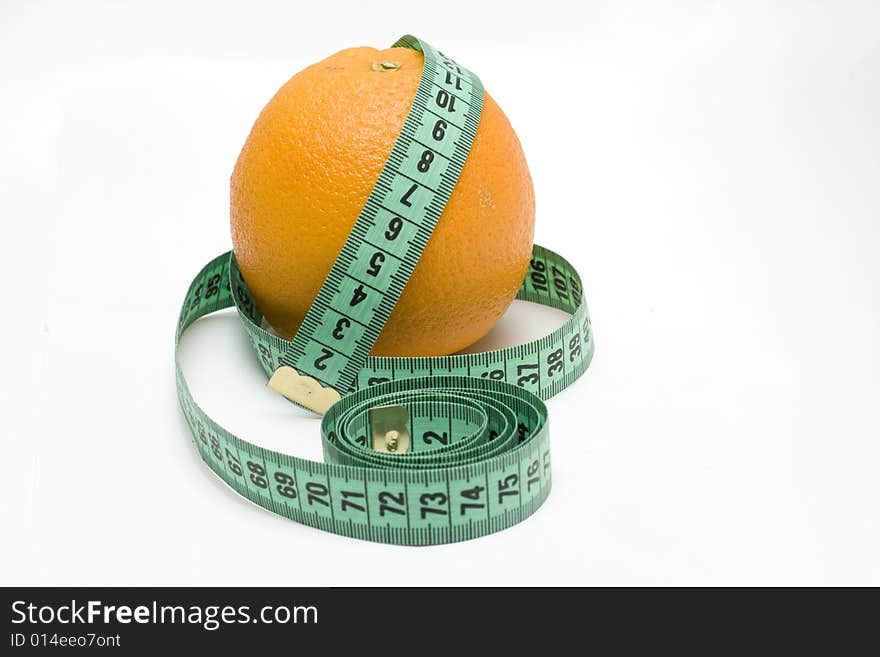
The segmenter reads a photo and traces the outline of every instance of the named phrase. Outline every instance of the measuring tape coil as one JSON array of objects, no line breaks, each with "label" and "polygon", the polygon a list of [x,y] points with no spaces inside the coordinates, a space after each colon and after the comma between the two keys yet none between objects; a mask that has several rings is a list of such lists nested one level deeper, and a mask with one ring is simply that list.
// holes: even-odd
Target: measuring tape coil
[{"label": "measuring tape coil", "polygon": [[[411,111],[363,210],[294,339],[286,341],[266,328],[231,251],[208,262],[191,283],[180,313],[174,344],[178,398],[200,454],[207,466],[237,492],[262,507],[296,521],[342,535],[388,543],[426,545],[470,539],[509,527],[533,513],[548,496],[552,482],[546,408],[543,402],[566,387],[588,368],[593,354],[592,332],[581,280],[571,264],[551,250],[535,245],[529,267],[516,298],[560,309],[571,316],[548,336],[517,346],[480,353],[433,357],[373,357],[368,354],[404,287],[454,187],[476,132],[484,94],[479,78],[424,42],[407,35],[394,44],[422,51],[426,60]],[[264,370],[272,377],[284,369],[309,382],[319,396],[330,393],[333,400],[320,423],[325,463],[318,463],[263,448],[229,433],[198,406],[189,391],[177,354],[181,334],[199,317],[234,305]],[[373,414],[406,408],[382,450]],[[428,149],[443,167],[420,167]],[[395,454],[398,437],[407,439],[407,451]]]}]

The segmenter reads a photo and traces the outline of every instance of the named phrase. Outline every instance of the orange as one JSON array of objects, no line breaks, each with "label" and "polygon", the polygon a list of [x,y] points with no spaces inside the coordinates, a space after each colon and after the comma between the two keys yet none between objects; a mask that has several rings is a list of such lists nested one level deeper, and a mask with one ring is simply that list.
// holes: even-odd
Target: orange
[{"label": "orange", "polygon": [[[278,333],[288,339],[296,332],[355,222],[397,138],[415,96],[423,64],[423,54],[402,47],[382,50],[363,47],[344,50],[301,71],[283,85],[260,113],[237,160],[231,179],[231,224],[234,253],[258,308]],[[532,182],[518,138],[498,105],[487,93],[474,142],[458,181],[421,258],[371,353],[375,355],[414,356],[446,355],[467,347],[486,334],[509,307],[526,273],[533,243],[535,205]],[[400,67],[383,70],[381,62],[396,62]]]}]

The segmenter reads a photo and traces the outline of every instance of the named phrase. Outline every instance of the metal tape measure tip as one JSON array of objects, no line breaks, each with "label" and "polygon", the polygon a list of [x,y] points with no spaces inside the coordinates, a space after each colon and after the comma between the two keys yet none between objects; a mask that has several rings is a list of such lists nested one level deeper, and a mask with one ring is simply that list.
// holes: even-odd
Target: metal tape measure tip
[{"label": "metal tape measure tip", "polygon": [[329,407],[341,399],[339,392],[330,387],[324,387],[314,378],[300,374],[292,367],[284,365],[278,367],[267,382],[268,387],[293,402],[320,415],[324,415]]}]

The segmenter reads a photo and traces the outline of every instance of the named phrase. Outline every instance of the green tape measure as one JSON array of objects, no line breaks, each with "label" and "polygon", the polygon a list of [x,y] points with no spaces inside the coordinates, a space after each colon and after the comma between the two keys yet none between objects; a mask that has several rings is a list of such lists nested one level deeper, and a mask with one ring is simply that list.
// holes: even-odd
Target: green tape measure
[{"label": "green tape measure", "polygon": [[[373,357],[368,355],[428,242],[463,167],[479,123],[484,92],[479,78],[424,42],[407,35],[394,44],[422,51],[425,64],[413,104],[387,161],[361,213],[296,335],[288,341],[267,330],[231,251],[209,262],[191,283],[180,314],[175,340],[176,377],[179,401],[204,462],[236,491],[266,509],[308,525],[348,536],[389,543],[423,545],[467,540],[511,526],[534,512],[550,492],[551,476],[546,400],[584,373],[593,355],[593,339],[580,276],[564,258],[537,244],[517,298],[558,308],[572,315],[562,326],[541,339],[510,348],[441,357]],[[236,437],[210,418],[193,400],[177,358],[180,335],[199,317],[234,305],[273,386],[297,404],[325,414],[321,425],[325,462],[319,463],[268,450]]]}]

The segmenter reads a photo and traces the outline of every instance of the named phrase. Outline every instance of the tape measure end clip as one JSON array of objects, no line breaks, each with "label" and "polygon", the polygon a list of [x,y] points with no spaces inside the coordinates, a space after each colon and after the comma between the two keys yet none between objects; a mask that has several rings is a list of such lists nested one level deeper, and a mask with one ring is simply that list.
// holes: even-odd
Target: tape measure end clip
[{"label": "tape measure end clip", "polygon": [[295,369],[289,366],[281,365],[273,374],[267,383],[268,387],[293,402],[322,416],[334,404],[340,400],[341,396],[335,389],[323,386],[314,378],[299,374]]},{"label": "tape measure end clip", "polygon": [[372,450],[379,452],[399,454],[408,451],[410,440],[408,427],[409,421],[409,413],[406,407],[399,405],[384,405],[371,408],[369,412]]}]

